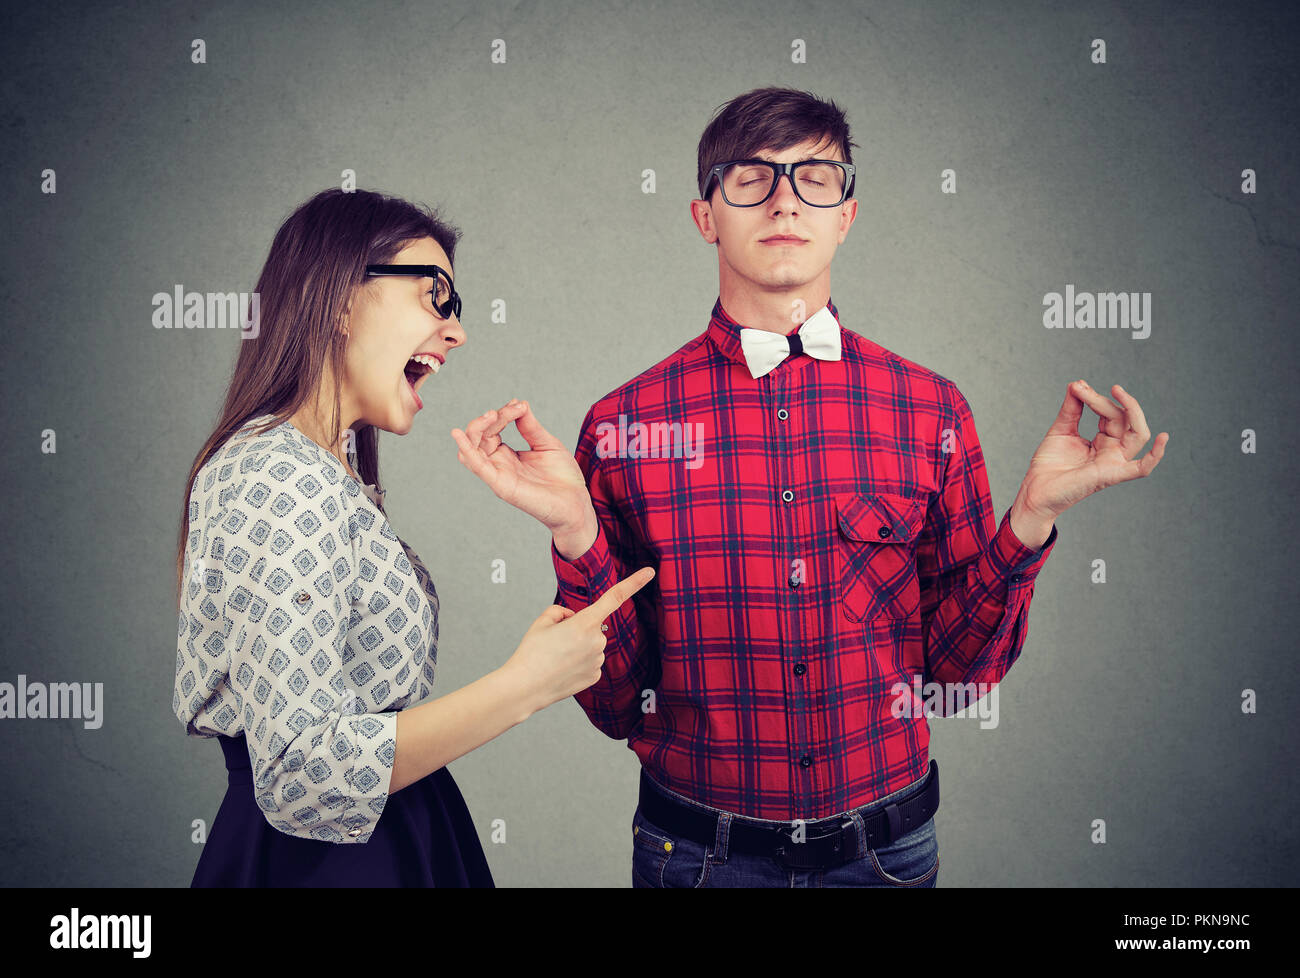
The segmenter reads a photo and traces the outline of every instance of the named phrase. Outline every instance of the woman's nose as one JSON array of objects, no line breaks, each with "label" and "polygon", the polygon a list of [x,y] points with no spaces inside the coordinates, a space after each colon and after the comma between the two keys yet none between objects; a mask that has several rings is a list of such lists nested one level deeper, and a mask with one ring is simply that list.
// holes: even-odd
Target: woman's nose
[{"label": "woman's nose", "polygon": [[451,346],[455,346],[464,345],[466,338],[465,331],[461,325],[458,317],[452,316],[442,330],[446,342]]}]

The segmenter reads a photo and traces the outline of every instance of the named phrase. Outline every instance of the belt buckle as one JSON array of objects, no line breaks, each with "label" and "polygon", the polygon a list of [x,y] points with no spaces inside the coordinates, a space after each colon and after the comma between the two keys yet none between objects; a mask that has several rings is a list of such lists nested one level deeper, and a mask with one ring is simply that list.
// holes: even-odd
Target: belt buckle
[{"label": "belt buckle", "polygon": [[[814,870],[838,867],[848,860],[851,841],[857,839],[853,819],[846,819],[837,830],[797,843],[791,839],[791,830],[781,826],[774,829],[780,841],[772,856],[786,869]],[[816,848],[828,854],[823,858],[816,857],[811,843],[822,843]],[[827,840],[836,839],[836,843],[831,843],[829,853],[826,847]]]}]

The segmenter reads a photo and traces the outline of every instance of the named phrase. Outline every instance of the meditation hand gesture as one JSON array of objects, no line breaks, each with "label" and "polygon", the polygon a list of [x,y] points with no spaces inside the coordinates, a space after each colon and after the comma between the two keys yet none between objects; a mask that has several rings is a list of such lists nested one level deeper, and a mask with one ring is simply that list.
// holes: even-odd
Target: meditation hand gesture
[{"label": "meditation hand gesture", "polygon": [[[576,557],[586,550],[597,535],[597,520],[581,469],[573,456],[560,441],[547,431],[532,413],[526,401],[513,399],[499,410],[492,410],[470,422],[464,430],[452,429],[451,433],[459,448],[457,459],[483,481],[498,497],[542,522],[555,536],[557,549],[566,557]],[[517,452],[501,440],[501,433],[512,421],[529,446],[528,450]]]},{"label": "meditation hand gesture", "polygon": [[[1072,382],[1056,419],[1035,452],[1012,509],[1013,529],[1026,545],[1040,546],[1057,516],[1086,497],[1107,487],[1148,476],[1160,462],[1170,435],[1162,431],[1145,456],[1137,457],[1151,436],[1143,411],[1135,398],[1116,384],[1112,389],[1120,403],[1116,404],[1081,380]],[[1085,405],[1098,414],[1098,432],[1090,442],[1080,434],[1079,428]]]}]

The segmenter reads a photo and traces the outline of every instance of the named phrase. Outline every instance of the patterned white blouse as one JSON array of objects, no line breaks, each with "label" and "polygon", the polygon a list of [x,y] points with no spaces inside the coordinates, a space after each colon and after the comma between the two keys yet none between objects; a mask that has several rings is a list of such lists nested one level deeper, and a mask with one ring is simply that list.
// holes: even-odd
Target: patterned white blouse
[{"label": "patterned white blouse", "polygon": [[334,456],[285,421],[260,437],[244,432],[270,415],[249,419],[197,473],[192,493],[179,620],[173,710],[190,736],[246,735],[255,799],[271,826],[292,836],[338,843],[367,843],[387,803],[396,743],[396,711],[427,697],[433,684],[438,632],[438,596],[425,566],[393,531],[382,510],[382,492],[360,484]]}]

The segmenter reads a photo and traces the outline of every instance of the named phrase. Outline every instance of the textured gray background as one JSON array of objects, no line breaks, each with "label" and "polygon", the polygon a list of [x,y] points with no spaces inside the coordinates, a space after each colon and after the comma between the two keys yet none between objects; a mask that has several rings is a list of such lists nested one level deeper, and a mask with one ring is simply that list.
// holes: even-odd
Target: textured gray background
[{"label": "textured gray background", "polygon": [[[1297,860],[1295,602],[1297,205],[1297,18],[1294,5],[1106,4],[809,3],[379,4],[287,4],[36,7],[12,17],[0,45],[4,149],[2,527],[7,556],[0,680],[105,682],[104,727],[86,731],[78,719],[0,722],[0,883],[187,886],[199,854],[189,823],[214,817],[226,785],[217,743],[185,738],[171,710],[174,653],[173,548],[187,466],[212,424],[240,341],[234,331],[155,331],[149,321],[155,291],[251,291],[276,226],[299,203],[353,167],[362,186],[438,205],[466,231],[456,266],[469,345],[424,391],[425,408],[409,436],[383,435],[381,457],[392,523],[428,563],[443,598],[437,696],[502,664],[555,591],[545,529],[497,499],[457,462],[449,430],[518,395],[571,447],[590,403],[702,331],[717,290],[716,254],[689,222],[698,138],[715,106],[767,83],[810,89],[845,106],[857,143],[859,218],[832,265],[832,294],[846,326],[956,381],[973,407],[1000,519],[1072,378],[1130,389],[1171,445],[1153,477],[1091,497],[1059,519],[1060,539],[1035,588],[1028,644],[1000,690],[1000,727],[957,719],[932,721],[932,751],[943,769],[940,885],[1256,885],[1292,883]],[[499,885],[628,885],[638,763],[624,743],[605,739],[570,699],[453,763]],[[1152,292],[1153,332],[1044,330],[1041,297],[1071,282],[1080,290]],[[507,300],[509,324],[488,323],[491,299]],[[939,172],[957,170],[958,195],[939,194]],[[1108,65],[1089,62],[1091,38],[1107,40]],[[1239,711],[1244,687],[1259,691],[1259,715]],[[58,171],[57,195],[38,193],[44,167]],[[1240,194],[1240,171],[1258,171],[1258,195]],[[489,583],[492,559],[507,560],[509,584]],[[207,40],[208,64],[189,63],[193,37]],[[1090,843],[1092,819],[1107,819],[1108,845]],[[808,64],[790,63],[791,39],[807,40]],[[1110,582],[1090,584],[1090,563],[1104,557]],[[1241,454],[1242,429],[1258,432],[1258,454]],[[494,818],[507,820],[508,844],[489,842]],[[38,450],[44,428],[58,432],[57,455]],[[640,192],[642,169],[657,171],[658,194]],[[489,61],[496,37],[507,40],[507,64]]]}]

